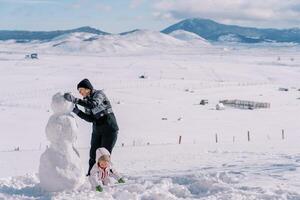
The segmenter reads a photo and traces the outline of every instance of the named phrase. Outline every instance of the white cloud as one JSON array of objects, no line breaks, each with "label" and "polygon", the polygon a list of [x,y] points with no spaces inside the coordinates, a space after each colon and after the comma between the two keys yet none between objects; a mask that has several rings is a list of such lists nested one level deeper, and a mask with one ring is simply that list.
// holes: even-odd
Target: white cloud
[{"label": "white cloud", "polygon": [[174,20],[179,20],[192,17],[210,18],[219,21],[219,22],[246,25],[252,25],[276,27],[295,26],[299,26],[300,20],[300,0],[285,0],[287,1],[279,0],[156,0],[154,3],[154,10],[155,8],[154,16],[165,19]]}]

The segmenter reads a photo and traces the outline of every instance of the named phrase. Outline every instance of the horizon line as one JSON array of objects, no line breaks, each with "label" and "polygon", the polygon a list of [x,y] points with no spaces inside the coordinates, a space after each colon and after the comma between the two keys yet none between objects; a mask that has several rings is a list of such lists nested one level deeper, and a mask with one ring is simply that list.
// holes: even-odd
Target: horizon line
[{"label": "horizon line", "polygon": [[[124,33],[136,30],[151,30],[153,29],[148,29],[142,28],[144,29],[137,28],[131,29],[124,31],[115,33],[104,31],[103,29],[87,25],[85,25],[81,26],[72,28],[66,28],[50,30],[34,30],[26,29],[28,30],[22,29],[10,29],[12,30],[6,29],[0,29],[0,31],[15,32],[48,32],[65,31],[74,30],[82,28],[88,28],[95,29],[95,30],[110,34],[117,34]],[[171,26],[187,20],[192,20],[196,19],[212,21],[219,24],[231,26],[236,26],[244,28],[264,29],[266,29],[283,30],[300,29],[300,27],[281,28],[273,28],[271,27],[267,28],[263,28],[252,26],[244,26],[233,24],[227,24],[218,22],[215,20],[214,20],[207,18],[194,17],[192,18],[188,18],[177,21],[179,22],[174,23],[167,27],[163,29],[158,31],[159,32],[161,32]]]}]

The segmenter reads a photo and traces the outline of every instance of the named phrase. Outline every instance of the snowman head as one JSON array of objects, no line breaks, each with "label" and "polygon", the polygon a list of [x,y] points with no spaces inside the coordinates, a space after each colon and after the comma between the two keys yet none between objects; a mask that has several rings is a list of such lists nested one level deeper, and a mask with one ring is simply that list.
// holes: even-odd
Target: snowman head
[{"label": "snowman head", "polygon": [[74,107],[74,104],[65,100],[62,93],[60,92],[58,93],[57,93],[52,97],[52,101],[51,106],[52,109],[55,114],[67,114],[71,112]]}]

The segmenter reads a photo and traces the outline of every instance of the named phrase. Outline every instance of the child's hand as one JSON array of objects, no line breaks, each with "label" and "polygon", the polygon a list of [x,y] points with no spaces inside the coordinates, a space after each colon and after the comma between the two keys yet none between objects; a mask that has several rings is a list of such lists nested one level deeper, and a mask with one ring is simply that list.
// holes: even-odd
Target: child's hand
[{"label": "child's hand", "polygon": [[102,192],[103,190],[103,189],[100,185],[96,187],[96,191],[98,192]]},{"label": "child's hand", "polygon": [[121,177],[118,181],[118,183],[125,183],[125,182]]}]

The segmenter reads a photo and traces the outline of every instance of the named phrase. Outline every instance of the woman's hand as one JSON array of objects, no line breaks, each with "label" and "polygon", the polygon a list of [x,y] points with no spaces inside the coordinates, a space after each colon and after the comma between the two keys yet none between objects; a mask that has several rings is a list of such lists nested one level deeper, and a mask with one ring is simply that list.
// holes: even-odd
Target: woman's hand
[{"label": "woman's hand", "polygon": [[78,99],[69,93],[66,93],[63,95],[65,99],[66,100],[75,104],[78,102]]}]

